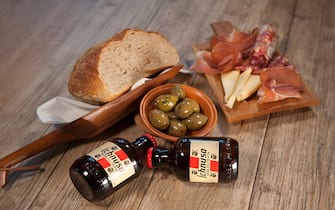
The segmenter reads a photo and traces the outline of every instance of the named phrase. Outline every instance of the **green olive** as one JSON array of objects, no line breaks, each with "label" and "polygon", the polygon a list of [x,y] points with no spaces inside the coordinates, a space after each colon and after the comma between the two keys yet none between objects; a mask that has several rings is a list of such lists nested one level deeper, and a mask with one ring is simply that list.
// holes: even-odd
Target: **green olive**
[{"label": "green olive", "polygon": [[149,120],[152,125],[156,128],[160,130],[163,130],[169,127],[170,121],[167,115],[162,111],[158,109],[154,109],[149,112]]},{"label": "green olive", "polygon": [[165,94],[157,96],[154,103],[157,107],[159,109],[164,112],[168,112],[172,110],[173,110],[179,99],[177,95],[169,94]]},{"label": "green olive", "polygon": [[186,134],[187,130],[187,128],[185,124],[178,120],[171,120],[170,122],[170,126],[168,130],[168,134],[175,136],[184,136]]},{"label": "green olive", "polygon": [[176,112],[170,111],[172,112],[166,112],[166,113],[170,120],[173,119],[178,119],[178,118],[175,113]]},{"label": "green olive", "polygon": [[197,113],[200,112],[200,107],[198,103],[194,100],[189,98],[185,98],[185,99],[178,103],[175,108],[175,114],[176,114],[178,118],[184,119],[189,117],[190,116],[195,112]]},{"label": "green olive", "polygon": [[185,97],[185,92],[183,88],[179,85],[177,85],[173,87],[171,93],[172,91],[172,94],[176,95],[180,98],[178,99],[184,99]]},{"label": "green olive", "polygon": [[192,131],[201,129],[207,122],[208,121],[208,117],[205,115],[201,113],[193,113],[189,118],[182,120],[182,121],[190,131],[191,129]]}]

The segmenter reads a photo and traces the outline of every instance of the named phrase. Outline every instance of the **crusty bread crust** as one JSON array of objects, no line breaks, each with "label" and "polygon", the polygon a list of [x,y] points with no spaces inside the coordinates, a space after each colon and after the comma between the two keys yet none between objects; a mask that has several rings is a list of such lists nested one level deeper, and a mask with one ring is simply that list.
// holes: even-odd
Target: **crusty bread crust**
[{"label": "crusty bread crust", "polygon": [[101,51],[101,47],[93,47],[87,51],[87,52],[78,59],[70,75],[69,83],[68,84],[68,88],[70,93],[77,98],[86,102],[92,103],[102,96],[99,95],[103,92],[104,86],[99,78],[99,75],[96,63],[99,58],[99,52]]},{"label": "crusty bread crust", "polygon": [[[179,57],[175,48],[160,34],[156,32],[147,32],[140,29],[125,29],[108,40],[98,45],[91,48],[78,59],[70,75],[68,85],[69,92],[78,99],[93,104],[99,104],[111,101],[123,94],[131,87],[134,82],[142,77],[146,77],[151,75],[155,69],[161,69],[176,65],[179,61]],[[122,44],[131,36],[135,36],[137,33],[140,36],[148,37],[148,39],[154,38],[159,40],[157,44],[168,48],[169,55],[162,57],[156,57],[141,55],[141,54],[134,56],[140,59],[147,60],[151,58],[154,60],[159,60],[159,62],[155,62],[147,61],[148,65],[135,66],[134,68],[125,66],[119,68],[115,67],[111,70],[106,71],[106,67],[104,67],[103,63],[109,63],[108,58],[106,58],[106,54],[108,55],[109,51],[105,52],[110,48]],[[110,88],[118,82],[120,71],[125,71],[124,69],[128,70],[125,74],[124,72],[120,75],[124,77],[124,84]],[[115,78],[111,78],[110,74],[115,74]],[[152,44],[151,48],[157,47],[153,44]],[[103,76],[108,73],[109,77]],[[113,63],[113,59],[109,62]],[[115,58],[115,55],[111,56]],[[129,40],[127,44],[129,45]]]}]

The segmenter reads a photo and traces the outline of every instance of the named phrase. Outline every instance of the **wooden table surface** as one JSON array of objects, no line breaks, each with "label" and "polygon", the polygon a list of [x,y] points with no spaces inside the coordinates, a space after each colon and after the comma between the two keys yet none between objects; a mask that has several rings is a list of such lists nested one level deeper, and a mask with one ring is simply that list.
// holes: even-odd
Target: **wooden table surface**
[{"label": "wooden table surface", "polygon": [[[73,161],[100,145],[110,137],[123,137],[132,141],[144,132],[135,124],[133,118],[136,111],[94,138],[59,145],[24,162],[20,165],[41,164],[45,172],[14,172],[9,174],[7,185],[0,190],[0,209],[295,209],[335,209],[335,125],[334,121],[335,101],[335,59],[335,1],[331,0],[251,0],[247,1],[237,0],[196,0],[171,1],[155,0],[138,1],[134,0],[60,0],[54,1],[36,0],[1,0],[0,8],[0,158],[22,147],[57,128],[53,125],[43,124],[36,115],[37,107],[52,98],[58,96],[70,97],[67,88],[68,77],[77,58],[90,47],[105,40],[126,27],[137,27],[162,33],[177,49],[181,58],[181,62],[187,69],[194,63],[192,44],[207,40],[212,33],[210,23],[217,21],[228,20],[245,32],[264,23],[275,23],[280,37],[279,50],[288,55],[291,61],[298,69],[303,79],[320,99],[320,106],[285,111],[235,123],[229,125],[218,106],[218,122],[210,136],[229,136],[238,140],[240,148],[239,180],[228,184],[205,184],[180,182],[171,171],[145,169],[140,176],[102,202],[92,203],[85,200],[75,189],[69,177],[68,170]],[[186,83],[204,91],[216,103],[213,93],[203,75],[192,76],[179,74],[174,80],[181,83]],[[159,138],[158,145],[170,147],[171,143]]]}]

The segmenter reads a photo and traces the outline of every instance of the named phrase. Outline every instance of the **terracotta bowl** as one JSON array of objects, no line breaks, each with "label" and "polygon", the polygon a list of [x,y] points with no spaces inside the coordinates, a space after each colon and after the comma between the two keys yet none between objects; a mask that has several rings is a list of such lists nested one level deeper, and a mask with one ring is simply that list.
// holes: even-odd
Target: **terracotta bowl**
[{"label": "terracotta bowl", "polygon": [[146,131],[151,133],[157,136],[170,141],[176,141],[179,137],[172,136],[157,129],[153,127],[149,121],[149,112],[153,109],[154,103],[155,98],[160,95],[163,94],[171,93],[171,90],[174,86],[179,85],[184,89],[186,97],[193,99],[199,103],[200,107],[200,112],[207,116],[208,120],[205,126],[199,130],[195,131],[188,131],[186,136],[190,136],[197,137],[205,136],[211,132],[215,126],[217,122],[217,111],[215,106],[210,98],[203,92],[193,87],[187,85],[181,84],[174,84],[170,83],[168,84],[162,85],[155,88],[148,92],[143,98],[140,104],[140,119]]}]

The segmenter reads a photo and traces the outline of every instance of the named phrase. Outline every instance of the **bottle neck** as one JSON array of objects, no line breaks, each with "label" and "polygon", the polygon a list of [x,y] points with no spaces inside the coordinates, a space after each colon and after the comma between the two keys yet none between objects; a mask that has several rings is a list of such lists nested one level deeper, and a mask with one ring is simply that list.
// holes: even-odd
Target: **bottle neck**
[{"label": "bottle neck", "polygon": [[225,181],[229,182],[230,181],[236,180],[238,176],[238,161],[239,151],[238,142],[231,138],[227,137],[225,138],[224,139],[224,143],[222,143],[221,151],[224,161],[225,170],[223,172],[222,176],[224,180]]},{"label": "bottle neck", "polygon": [[156,148],[157,146],[157,145],[156,141],[154,137],[148,134],[146,134],[136,139],[133,143],[134,147],[135,147],[137,152],[140,157],[145,157],[148,149],[152,147]]},{"label": "bottle neck", "polygon": [[149,168],[154,168],[167,167],[169,168],[174,166],[175,164],[175,157],[174,153],[167,149],[160,148],[156,148],[156,149],[149,150],[147,158],[147,164]]}]

